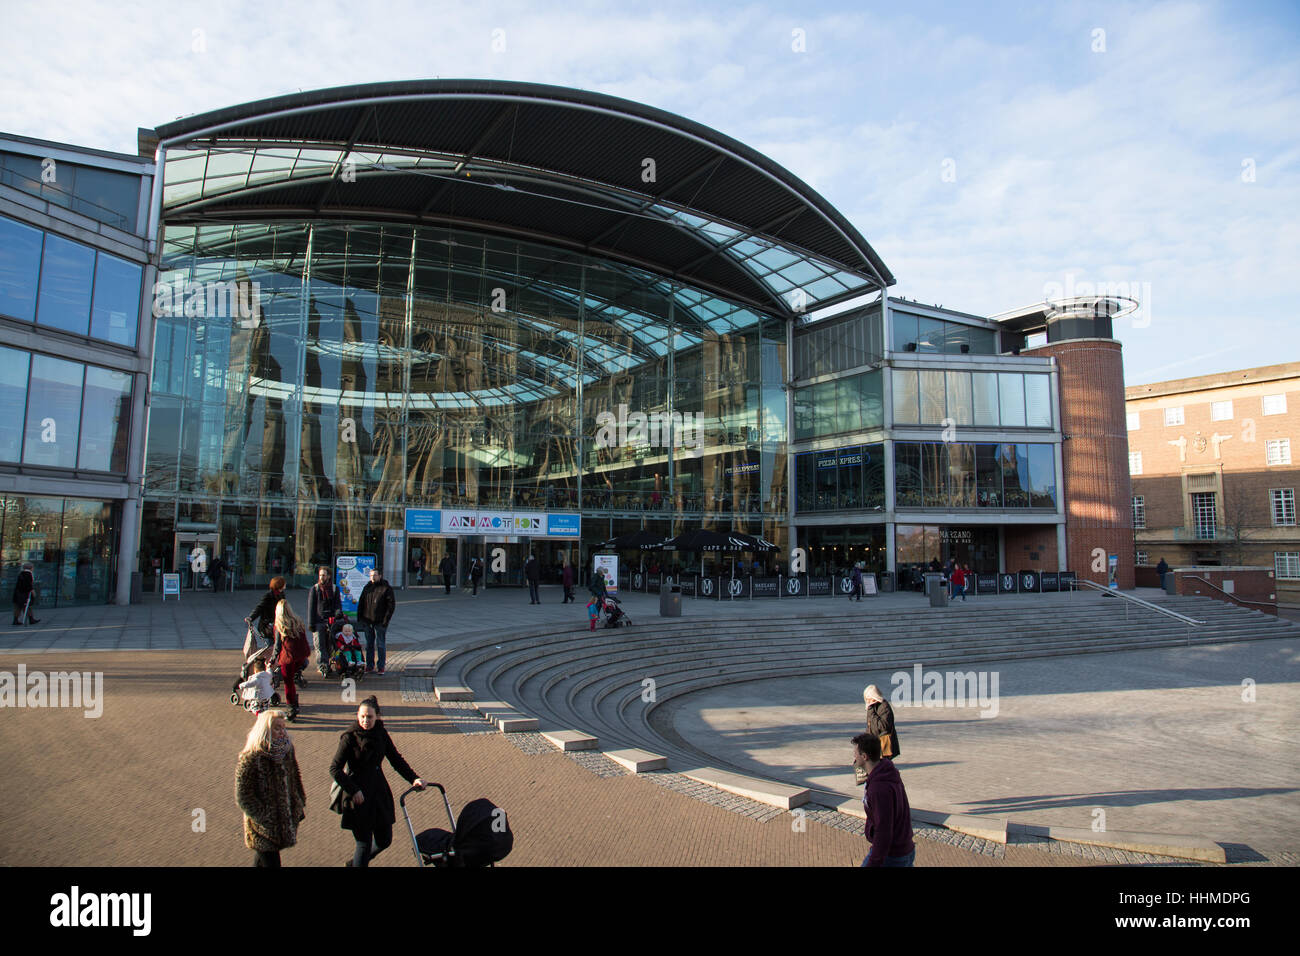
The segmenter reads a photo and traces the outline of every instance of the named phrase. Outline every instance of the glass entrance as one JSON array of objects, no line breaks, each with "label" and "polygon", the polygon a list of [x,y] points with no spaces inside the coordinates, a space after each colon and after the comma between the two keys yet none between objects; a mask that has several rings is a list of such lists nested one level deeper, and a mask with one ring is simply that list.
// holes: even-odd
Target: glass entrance
[{"label": "glass entrance", "polygon": [[212,583],[209,570],[214,557],[220,554],[218,534],[176,533],[174,550],[175,564],[173,570],[180,573],[182,588],[188,590],[211,589]]}]

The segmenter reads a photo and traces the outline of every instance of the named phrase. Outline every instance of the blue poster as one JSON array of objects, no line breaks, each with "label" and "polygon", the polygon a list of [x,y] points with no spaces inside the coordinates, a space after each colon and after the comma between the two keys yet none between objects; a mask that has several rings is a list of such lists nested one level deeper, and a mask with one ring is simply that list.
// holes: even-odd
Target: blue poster
[{"label": "blue poster", "polygon": [[343,611],[348,614],[355,615],[362,590],[370,580],[370,572],[377,566],[376,555],[369,553],[364,554],[336,555],[335,562],[336,585],[339,589]]}]

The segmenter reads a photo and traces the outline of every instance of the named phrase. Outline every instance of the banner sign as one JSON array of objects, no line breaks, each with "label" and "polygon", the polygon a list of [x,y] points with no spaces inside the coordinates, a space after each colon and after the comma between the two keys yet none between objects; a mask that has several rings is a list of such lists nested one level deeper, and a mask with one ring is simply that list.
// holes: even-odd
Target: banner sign
[{"label": "banner sign", "polygon": [[339,589],[342,608],[345,613],[355,614],[362,590],[369,582],[370,571],[377,567],[376,556],[372,552],[363,554],[341,554],[335,556],[335,571],[336,585]]},{"label": "banner sign", "polygon": [[832,594],[832,580],[829,578],[810,578],[808,581],[808,596],[828,596]]},{"label": "banner sign", "polygon": [[1055,592],[1059,590],[1059,576],[1057,572],[1040,572],[1040,584],[1042,592]]},{"label": "banner sign", "polygon": [[1000,593],[1016,593],[1018,580],[1017,575],[1009,573],[1000,573],[998,576],[998,589]]},{"label": "banner sign", "polygon": [[727,597],[733,599],[749,598],[748,583],[750,579],[747,577],[741,577],[726,579],[724,581],[726,587]]},{"label": "banner sign", "polygon": [[680,581],[681,593],[684,596],[696,597],[697,585],[697,578],[694,576],[683,576]]},{"label": "banner sign", "polygon": [[876,578],[874,574],[864,574],[863,579],[863,594],[869,596],[874,596],[878,594],[877,587]]},{"label": "banner sign", "polygon": [[998,592],[998,580],[999,576],[995,574],[976,574],[976,594],[994,594]]},{"label": "banner sign", "polygon": [[606,592],[612,595],[617,595],[618,589],[618,577],[619,563],[617,554],[597,554],[592,556],[592,571],[593,577],[598,569],[604,569],[606,581]]},{"label": "banner sign", "polygon": [[162,575],[163,583],[163,601],[169,595],[175,595],[179,599],[181,591],[180,584],[180,573],[165,573]]},{"label": "banner sign", "polygon": [[508,512],[467,509],[431,509],[409,508],[405,512],[405,530],[410,535],[448,534],[467,535],[511,535],[523,537],[553,537],[576,538],[581,536],[581,515],[577,513]]},{"label": "banner sign", "polygon": [[1039,592],[1039,577],[1038,572],[1032,571],[1022,571],[1018,573],[1019,583],[1019,589],[1020,593],[1035,593]]},{"label": "banner sign", "polygon": [[1063,591],[1070,590],[1074,588],[1076,576],[1075,572],[1065,571],[1058,572],[1059,589]]},{"label": "banner sign", "polygon": [[774,598],[780,596],[780,579],[776,577],[756,577],[751,580],[751,593],[754,598]]}]

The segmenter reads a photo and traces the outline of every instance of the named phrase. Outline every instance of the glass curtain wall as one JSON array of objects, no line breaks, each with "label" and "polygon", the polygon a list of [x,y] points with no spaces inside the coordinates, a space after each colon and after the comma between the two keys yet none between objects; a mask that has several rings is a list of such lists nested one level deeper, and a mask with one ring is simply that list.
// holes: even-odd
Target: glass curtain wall
[{"label": "glass curtain wall", "polygon": [[[452,230],[367,225],[286,223],[269,225],[167,227],[163,283],[188,290],[235,285],[242,310],[211,310],[211,297],[190,296],[158,322],[146,479],[147,512],[169,522],[171,501],[209,501],[242,586],[259,586],[277,572],[302,585],[332,552],[381,551],[384,528],[402,528],[405,506],[584,512],[584,548],[607,538],[610,527],[651,524],[672,534],[694,526],[736,528],[773,537],[786,506],[785,415],[786,330],[782,321],[636,269],[534,244]],[[170,530],[152,530],[154,550],[166,551]]]}]

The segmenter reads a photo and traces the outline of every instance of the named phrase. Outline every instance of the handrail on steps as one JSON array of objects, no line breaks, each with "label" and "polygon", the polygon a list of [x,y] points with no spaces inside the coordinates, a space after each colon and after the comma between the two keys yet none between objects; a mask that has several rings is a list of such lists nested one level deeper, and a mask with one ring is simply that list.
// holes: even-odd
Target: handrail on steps
[{"label": "handrail on steps", "polygon": [[1252,601],[1241,598],[1224,590],[1206,579],[1195,575],[1184,575],[1184,580],[1195,580],[1217,591],[1222,594],[1231,601],[1243,604],[1251,604],[1266,608],[1276,608],[1276,605],[1265,602]]},{"label": "handrail on steps", "polygon": [[1099,584],[1083,579],[1076,579],[1074,582],[1075,586],[1086,586],[1109,595],[1114,596],[1174,618],[1186,624],[1194,626],[1204,626],[1207,622],[1171,610],[1145,600]]}]

